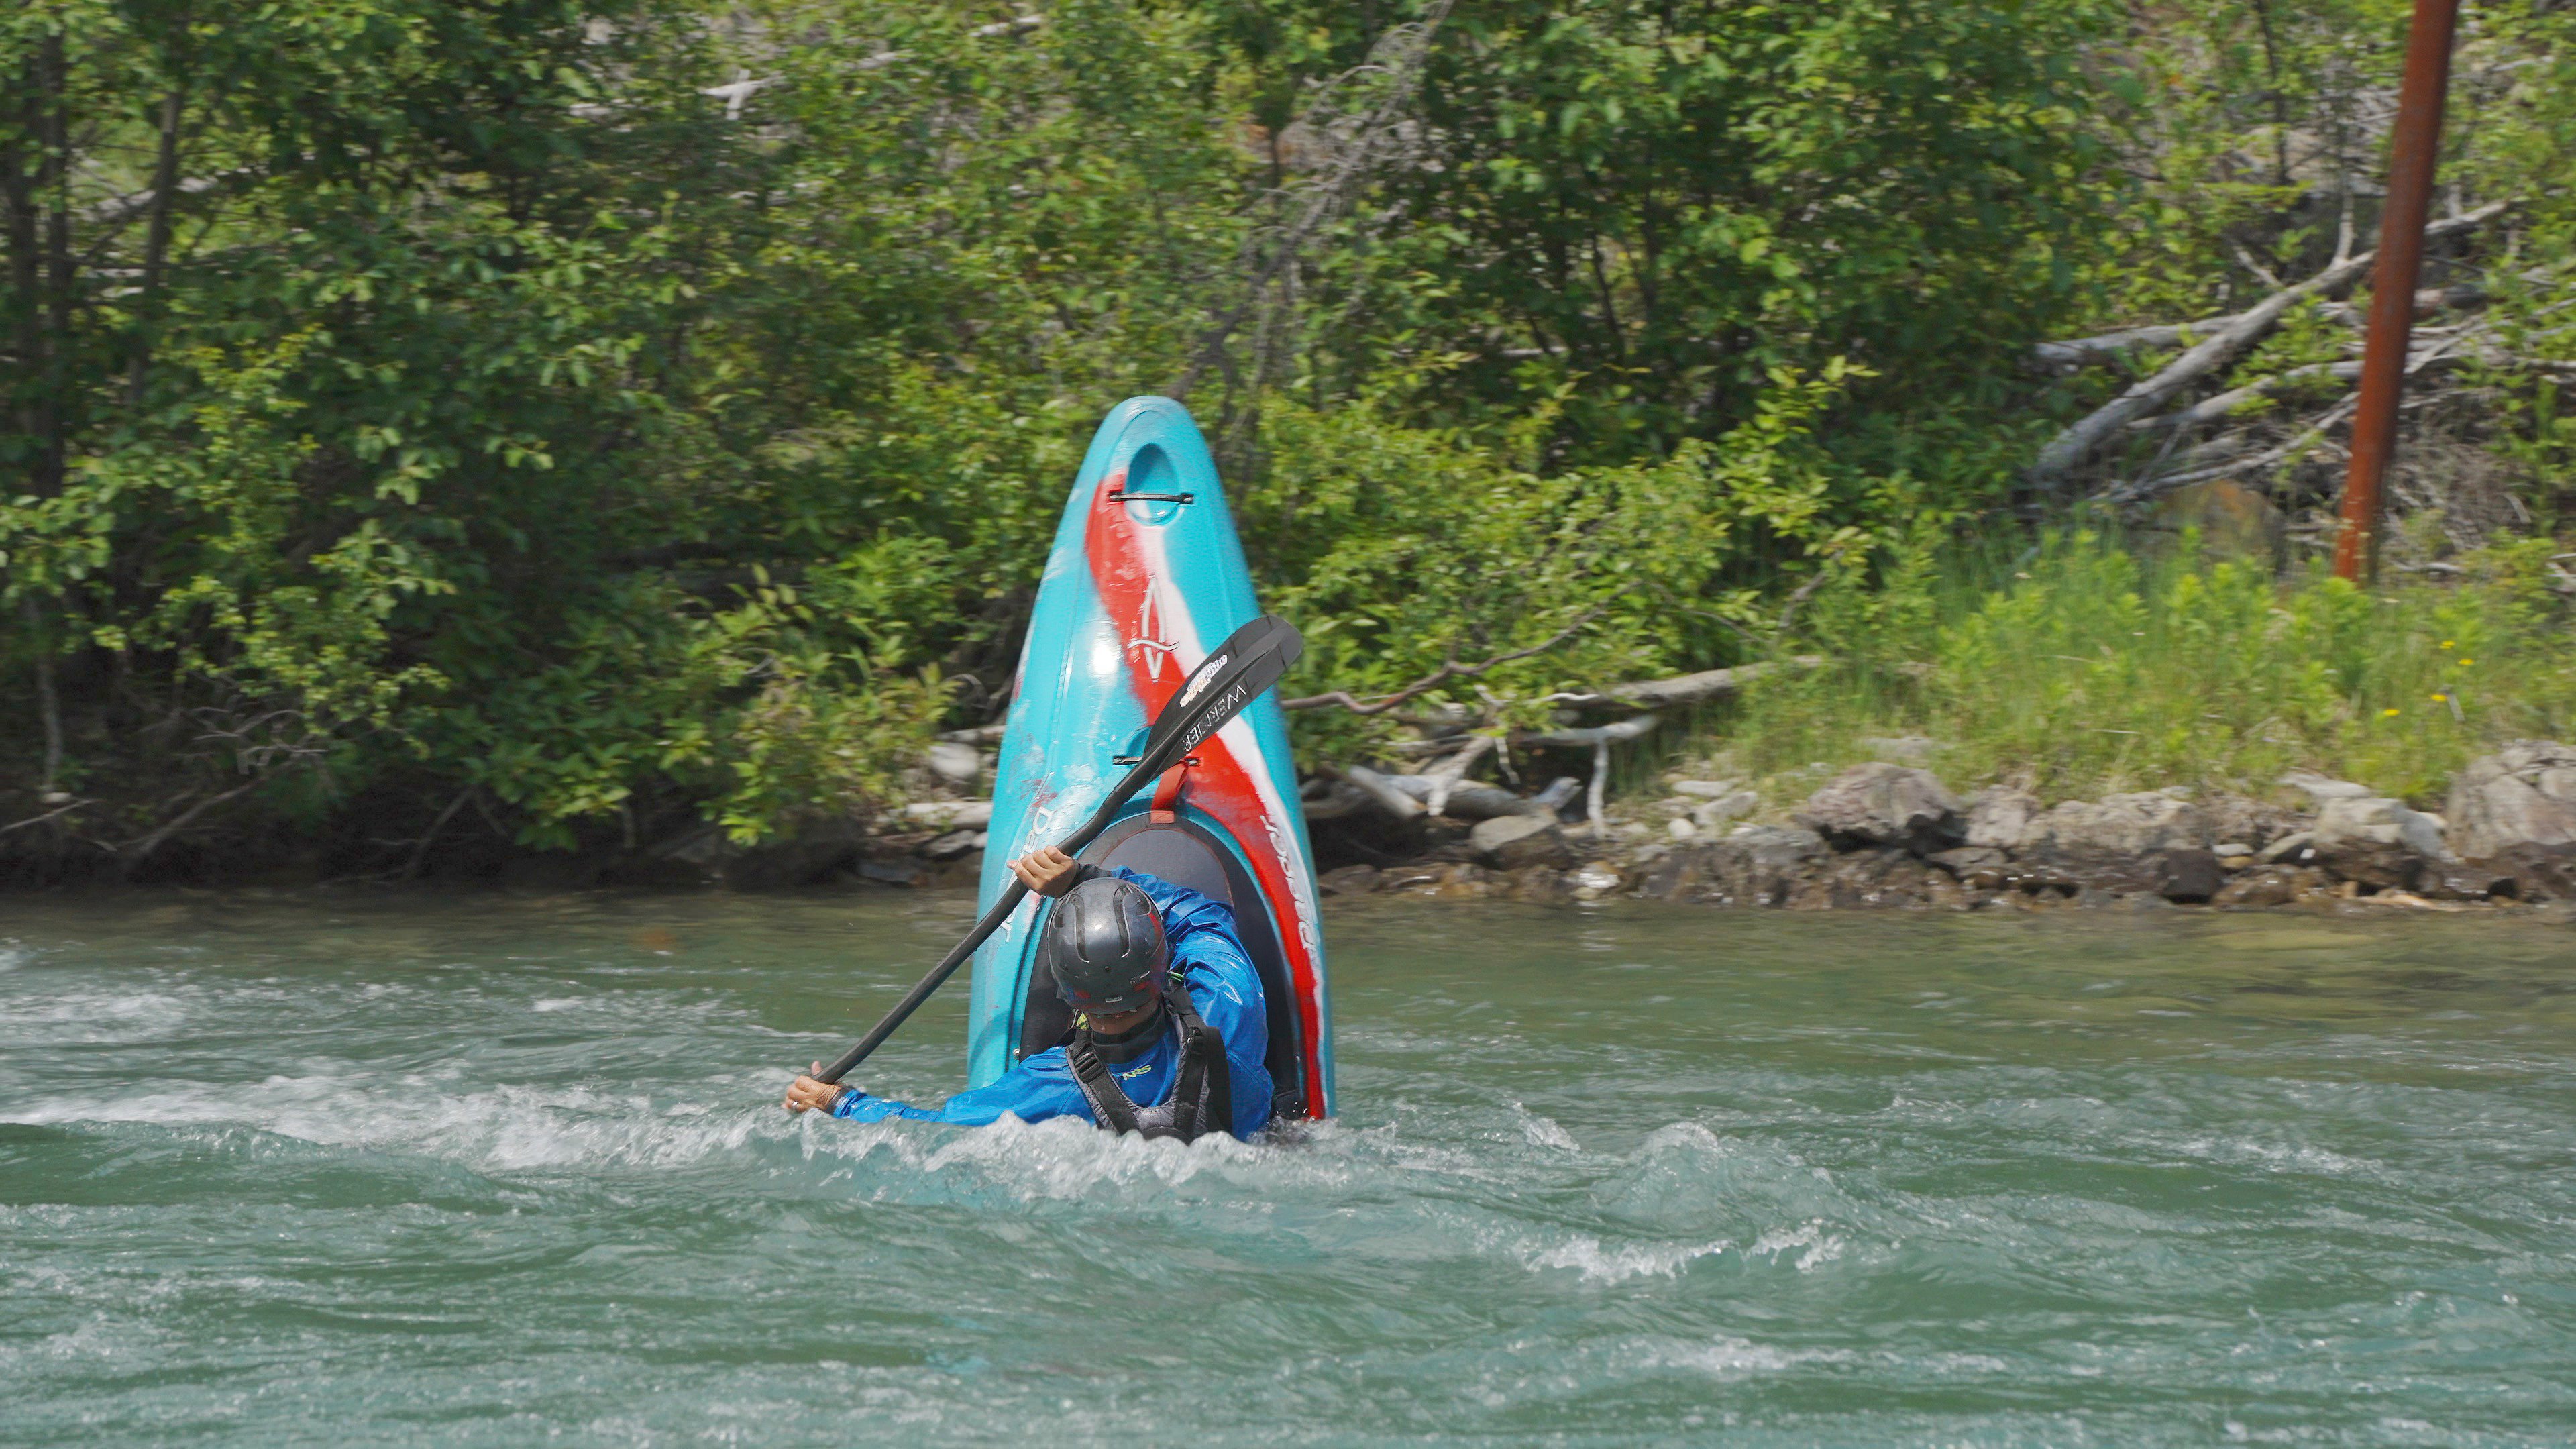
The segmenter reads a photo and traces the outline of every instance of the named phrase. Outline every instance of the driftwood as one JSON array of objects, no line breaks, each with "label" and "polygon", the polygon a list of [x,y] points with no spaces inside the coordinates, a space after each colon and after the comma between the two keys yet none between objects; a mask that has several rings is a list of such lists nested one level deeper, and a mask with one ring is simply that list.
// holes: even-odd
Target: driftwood
[{"label": "driftwood", "polygon": [[[2031,482],[2052,488],[2103,443],[2137,420],[2154,412],[2179,391],[2229,363],[2280,321],[2291,309],[2315,297],[2336,293],[2360,280],[2375,262],[2375,251],[2349,257],[2229,318],[2215,331],[2152,376],[2130,387],[2115,399],[2064,430],[2044,448],[2029,470]],[[2426,239],[2466,232],[2503,213],[2508,204],[2500,202],[2426,227]]]},{"label": "driftwood", "polygon": [[1411,820],[1425,813],[1423,805],[1397,787],[1391,779],[1363,766],[1354,765],[1345,768],[1340,772],[1344,780],[1364,793],[1381,810],[1399,822]]},{"label": "driftwood", "polygon": [[[2145,325],[2086,337],[2043,342],[2033,345],[2031,359],[2047,368],[2065,373],[2111,363],[2131,353],[2179,347],[2191,338],[2207,338],[2244,314],[2224,314],[2186,323]],[[2479,306],[2488,300],[2486,289],[2471,282],[2417,291],[2414,312],[2419,319],[2447,309]],[[2354,325],[2364,320],[2361,311],[2347,303],[2321,304],[2319,314],[2331,320]]]}]

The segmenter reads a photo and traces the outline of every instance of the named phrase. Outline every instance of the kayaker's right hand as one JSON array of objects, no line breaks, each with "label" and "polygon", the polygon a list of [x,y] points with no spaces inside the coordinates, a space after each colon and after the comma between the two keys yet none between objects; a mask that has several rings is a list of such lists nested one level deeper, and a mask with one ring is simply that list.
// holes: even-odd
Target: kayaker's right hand
[{"label": "kayaker's right hand", "polygon": [[1035,894],[1051,897],[1061,896],[1073,886],[1078,869],[1077,861],[1060,849],[1049,845],[1008,863],[1010,871]]},{"label": "kayaker's right hand", "polygon": [[818,1109],[830,1112],[837,1104],[843,1092],[850,1089],[841,1084],[823,1083],[814,1074],[823,1070],[820,1061],[814,1063],[808,1074],[800,1074],[787,1090],[782,1104],[793,1114]]}]

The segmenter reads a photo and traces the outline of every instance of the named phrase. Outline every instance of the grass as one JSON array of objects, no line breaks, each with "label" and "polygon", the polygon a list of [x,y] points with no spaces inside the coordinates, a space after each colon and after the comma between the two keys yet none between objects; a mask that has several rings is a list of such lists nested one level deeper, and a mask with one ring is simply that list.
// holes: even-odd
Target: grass
[{"label": "grass", "polygon": [[2438,581],[2395,575],[2366,590],[2315,572],[2280,578],[2263,563],[2202,558],[2197,539],[2146,557],[2097,534],[2073,531],[2006,563],[1957,559],[1905,593],[1820,608],[1814,630],[1828,667],[1766,679],[1690,746],[1710,761],[1684,768],[1750,774],[1772,804],[1787,805],[1810,791],[1819,775],[1881,754],[1872,738],[1926,735],[1935,743],[1922,762],[1959,790],[1994,782],[2016,783],[2050,801],[2172,786],[2260,795],[2294,768],[2352,780],[2435,809],[2453,771],[2510,738],[2576,739],[2576,631],[2569,600],[2550,591],[2549,540],[2517,540],[2461,559],[2462,573]]}]

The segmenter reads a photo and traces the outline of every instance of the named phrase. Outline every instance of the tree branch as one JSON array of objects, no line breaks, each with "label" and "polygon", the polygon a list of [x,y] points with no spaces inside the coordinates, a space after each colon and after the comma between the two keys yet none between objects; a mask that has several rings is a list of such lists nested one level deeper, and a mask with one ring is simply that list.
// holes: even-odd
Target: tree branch
[{"label": "tree branch", "polygon": [[1476,677],[1502,664],[1540,654],[1566,641],[1600,615],[1601,609],[1594,608],[1540,644],[1490,657],[1478,664],[1462,666],[1450,659],[1437,669],[1392,694],[1364,704],[1345,690],[1281,701],[1283,708],[1291,711],[1338,706],[1360,715],[1375,715],[1387,711],[1451,679]]},{"label": "tree branch", "polygon": [[[2361,279],[2376,259],[2373,251],[2333,265],[2293,287],[2274,294],[2252,309],[2228,319],[2223,327],[2159,371],[2060,433],[2044,448],[2028,472],[2032,483],[2053,488],[2096,448],[2132,421],[2151,413],[2182,388],[2226,364],[2276,324],[2293,307],[2311,297],[2338,291]],[[2499,202],[2425,228],[2426,239],[2465,232],[2506,211],[2508,203]]]}]

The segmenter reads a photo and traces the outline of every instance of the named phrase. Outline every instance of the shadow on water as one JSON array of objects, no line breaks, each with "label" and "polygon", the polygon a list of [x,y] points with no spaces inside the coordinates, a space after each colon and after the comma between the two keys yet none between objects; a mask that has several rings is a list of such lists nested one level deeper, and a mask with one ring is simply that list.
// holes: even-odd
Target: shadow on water
[{"label": "shadow on water", "polygon": [[[12,1442],[991,1441],[1409,1442],[1427,1438],[1617,1444],[1724,1435],[1728,1443],[2557,1443],[2576,1407],[2576,933],[2507,920],[1859,916],[1364,903],[1331,916],[1343,1116],[1282,1144],[1142,1144],[1065,1122],[979,1131],[789,1120],[772,1105],[786,1069],[839,1049],[971,919],[966,898],[109,896],[14,905],[0,948],[0,1376]],[[964,993],[950,992],[870,1065],[871,1090],[933,1099],[958,1084]]]}]

